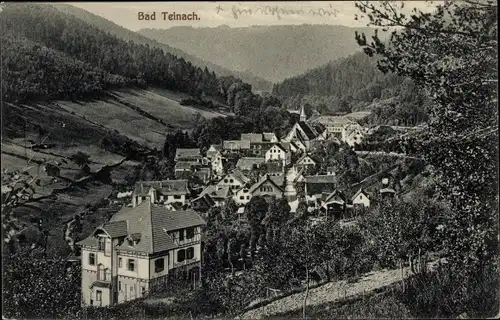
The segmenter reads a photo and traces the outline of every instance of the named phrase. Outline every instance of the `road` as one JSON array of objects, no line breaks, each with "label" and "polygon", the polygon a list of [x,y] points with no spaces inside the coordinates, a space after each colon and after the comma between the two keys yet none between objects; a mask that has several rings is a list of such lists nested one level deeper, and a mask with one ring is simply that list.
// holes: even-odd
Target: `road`
[{"label": "road", "polygon": [[[307,302],[307,306],[318,305],[339,301],[343,299],[350,298],[362,294],[367,294],[375,290],[390,286],[401,280],[401,269],[395,270],[384,270],[368,273],[362,278],[354,283],[348,283],[344,280],[336,282],[331,282],[316,288],[309,290],[309,294]],[[277,316],[283,313],[301,309],[303,304],[304,293],[300,292],[275,301],[262,307],[247,311],[239,319],[260,319],[266,316]],[[427,263],[430,271],[437,265],[437,261]],[[409,277],[409,266],[403,270],[405,278]]]}]

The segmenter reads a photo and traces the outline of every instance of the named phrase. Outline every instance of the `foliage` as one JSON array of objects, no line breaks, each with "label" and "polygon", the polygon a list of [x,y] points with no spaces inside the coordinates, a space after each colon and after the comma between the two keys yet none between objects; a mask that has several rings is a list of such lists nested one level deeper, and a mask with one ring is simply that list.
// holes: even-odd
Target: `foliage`
[{"label": "foliage", "polygon": [[457,274],[453,281],[457,292],[453,297],[457,310],[471,310],[478,297],[474,291],[474,287],[471,281],[489,267],[497,253],[497,226],[498,221],[497,168],[495,161],[498,157],[497,59],[497,3],[490,1],[468,1],[456,2],[448,1],[439,4],[434,12],[425,13],[415,9],[410,16],[404,14],[401,7],[392,2],[373,3],[360,1],[356,4],[362,16],[368,18],[369,24],[386,30],[390,27],[401,27],[396,31],[392,31],[390,41],[386,45],[376,34],[370,44],[362,33],[356,35],[357,40],[367,54],[371,56],[376,54],[380,57],[378,67],[385,72],[396,72],[400,75],[411,77],[431,98],[429,127],[400,140],[414,152],[423,153],[427,162],[434,167],[438,176],[438,195],[449,204],[450,209],[443,223],[440,239],[449,261],[450,272]]},{"label": "foliage", "polygon": [[61,257],[55,257],[49,260],[43,257],[42,251],[25,248],[13,254],[3,254],[3,283],[2,290],[4,299],[3,312],[4,316],[19,318],[78,318],[80,314],[81,270],[79,261],[71,264]]}]

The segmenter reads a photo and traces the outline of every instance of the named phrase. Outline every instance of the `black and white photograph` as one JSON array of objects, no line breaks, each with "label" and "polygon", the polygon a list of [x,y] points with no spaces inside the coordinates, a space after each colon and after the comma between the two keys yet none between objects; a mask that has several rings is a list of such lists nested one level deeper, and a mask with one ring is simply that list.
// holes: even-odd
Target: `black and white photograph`
[{"label": "black and white photograph", "polygon": [[497,0],[399,1],[304,1],[52,2],[8,1],[0,3],[2,286],[2,319],[189,319],[500,319],[499,206]]}]

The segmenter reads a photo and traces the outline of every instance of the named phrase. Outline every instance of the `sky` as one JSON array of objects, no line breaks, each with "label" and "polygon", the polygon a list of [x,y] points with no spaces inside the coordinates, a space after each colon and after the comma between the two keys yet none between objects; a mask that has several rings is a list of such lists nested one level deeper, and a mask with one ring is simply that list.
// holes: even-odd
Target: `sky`
[{"label": "sky", "polygon": [[[223,2],[209,1],[205,2],[191,1],[183,2],[70,2],[66,3],[86,10],[112,21],[117,24],[134,31],[146,28],[155,28],[166,29],[176,26],[209,27],[216,27],[222,25],[226,25],[230,27],[246,27],[255,25],[325,24],[358,27],[366,26],[366,22],[355,21],[354,16],[358,11],[352,1],[285,1],[275,2],[271,1],[261,2]],[[199,20],[193,21],[184,21],[164,20],[161,12],[181,14],[197,13]],[[435,4],[419,1],[405,1],[404,11],[408,11],[415,7],[427,11],[431,10]],[[138,12],[151,13],[156,12],[156,20],[152,21],[138,20]]]}]

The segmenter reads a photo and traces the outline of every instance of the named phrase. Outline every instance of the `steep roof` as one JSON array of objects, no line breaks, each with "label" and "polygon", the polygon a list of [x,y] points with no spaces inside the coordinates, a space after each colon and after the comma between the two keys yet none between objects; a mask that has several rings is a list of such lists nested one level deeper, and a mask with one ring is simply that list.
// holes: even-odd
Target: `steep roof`
[{"label": "steep roof", "polygon": [[209,185],[201,192],[198,198],[208,195],[213,199],[225,199],[229,197],[232,193],[230,188],[231,187],[227,186],[218,187],[214,185]]},{"label": "steep roof", "polygon": [[312,140],[316,138],[317,134],[318,133],[315,133],[314,129],[309,126],[310,125],[305,122],[301,121],[297,123],[305,134],[307,139],[308,140]]},{"label": "steep roof", "polygon": [[274,145],[270,147],[276,146],[285,152],[289,152],[290,146],[291,145],[287,144],[281,142],[277,142],[273,144]]},{"label": "steep roof", "polygon": [[297,160],[297,164],[303,160],[304,159],[308,157],[309,158],[316,164],[317,162],[318,161],[314,159],[310,154],[307,153],[303,155]]},{"label": "steep roof", "polygon": [[236,165],[236,167],[240,169],[241,170],[252,170],[254,164],[256,165],[260,165],[260,164],[265,162],[265,158],[261,157],[243,157],[239,159]]},{"label": "steep roof", "polygon": [[273,139],[277,139],[277,135],[276,137],[275,133],[271,132],[264,132],[263,135],[263,140],[266,141],[271,141]]},{"label": "steep roof", "polygon": [[126,221],[116,221],[112,222],[107,222],[100,228],[107,232],[111,238],[115,238],[125,236],[127,235],[127,225]]},{"label": "steep roof", "polygon": [[274,185],[282,192],[283,192],[283,190],[281,186],[276,182],[276,179],[271,179],[274,178],[267,175],[264,175],[260,180],[250,187],[252,188],[249,189],[249,193],[252,193],[263,184],[267,181],[268,181]]},{"label": "steep roof", "polygon": [[252,142],[262,142],[263,140],[263,134],[261,133],[242,133],[240,139]]},{"label": "steep roof", "polygon": [[197,148],[177,148],[176,151],[175,159],[182,158],[201,158],[201,154],[199,149]]},{"label": "steep roof", "polygon": [[284,171],[283,163],[280,161],[272,161],[265,163],[265,172],[270,173],[283,173]]},{"label": "steep roof", "polygon": [[231,175],[235,178],[239,180],[243,184],[251,180],[243,174],[240,170],[236,169],[229,175]]},{"label": "steep roof", "polygon": [[369,195],[366,191],[361,188],[359,188],[355,193],[354,192],[350,198],[351,202],[352,201],[360,194],[364,194],[368,199]]},{"label": "steep roof", "polygon": [[345,194],[342,192],[336,189],[335,190],[326,196],[323,201],[326,203],[328,203],[334,201],[336,197],[340,198],[343,202],[347,202],[347,198]]},{"label": "steep roof", "polygon": [[184,180],[173,180],[151,181],[145,181],[137,182],[135,186],[134,193],[135,195],[144,196],[149,193],[150,188],[154,188],[157,192],[163,195],[180,195],[189,193],[188,184],[188,180],[182,179]]}]

